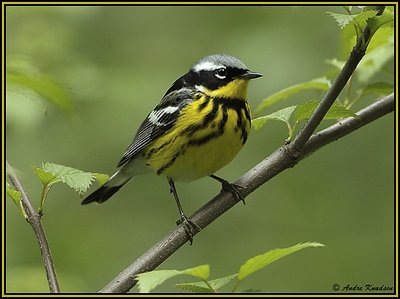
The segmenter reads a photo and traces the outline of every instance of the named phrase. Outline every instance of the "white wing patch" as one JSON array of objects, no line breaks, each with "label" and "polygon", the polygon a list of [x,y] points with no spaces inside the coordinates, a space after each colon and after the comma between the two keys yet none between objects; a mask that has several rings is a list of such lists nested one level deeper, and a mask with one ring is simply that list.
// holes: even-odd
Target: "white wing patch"
[{"label": "white wing patch", "polygon": [[206,71],[210,71],[215,70],[220,68],[224,68],[224,65],[219,65],[215,64],[212,62],[208,61],[204,61],[194,66],[193,69],[195,72]]},{"label": "white wing patch", "polygon": [[168,125],[163,122],[159,120],[162,119],[163,119],[166,114],[171,114],[175,112],[179,109],[179,107],[169,106],[162,109],[155,111],[154,110],[150,113],[148,117],[148,121],[157,126],[161,126]]}]

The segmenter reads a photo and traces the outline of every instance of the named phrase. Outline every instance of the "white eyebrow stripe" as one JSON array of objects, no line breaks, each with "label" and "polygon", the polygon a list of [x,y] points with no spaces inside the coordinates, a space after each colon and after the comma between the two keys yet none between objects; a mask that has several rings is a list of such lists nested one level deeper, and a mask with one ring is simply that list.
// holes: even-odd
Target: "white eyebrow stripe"
[{"label": "white eyebrow stripe", "polygon": [[211,62],[207,61],[201,63],[196,65],[193,69],[195,72],[206,71],[210,71],[226,67],[223,65],[217,65]]}]

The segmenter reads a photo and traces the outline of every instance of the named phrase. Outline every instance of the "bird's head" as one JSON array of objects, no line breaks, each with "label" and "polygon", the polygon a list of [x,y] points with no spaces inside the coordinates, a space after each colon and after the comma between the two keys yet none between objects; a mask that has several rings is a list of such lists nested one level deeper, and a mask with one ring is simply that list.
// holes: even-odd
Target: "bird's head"
[{"label": "bird's head", "polygon": [[263,76],[259,73],[250,71],[243,62],[232,56],[225,54],[213,54],[205,57],[196,62],[192,67],[188,73],[193,79],[196,89],[212,97],[235,98],[245,99],[247,95],[247,88],[249,80]]}]

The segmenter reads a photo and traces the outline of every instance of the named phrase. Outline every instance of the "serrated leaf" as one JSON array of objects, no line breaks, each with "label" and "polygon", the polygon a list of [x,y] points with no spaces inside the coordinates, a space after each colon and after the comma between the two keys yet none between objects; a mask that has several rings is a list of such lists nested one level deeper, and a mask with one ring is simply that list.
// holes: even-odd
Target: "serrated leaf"
[{"label": "serrated leaf", "polygon": [[264,99],[260,105],[256,108],[255,112],[256,116],[258,114],[273,104],[286,99],[291,96],[304,90],[313,89],[324,91],[326,91],[331,87],[331,82],[327,78],[323,77],[321,78],[316,78],[316,79],[291,86],[277,92]]},{"label": "serrated leaf", "polygon": [[365,11],[358,14],[351,15],[345,14],[341,14],[330,12],[326,12],[333,17],[338,24],[341,29],[344,29],[347,25],[352,24],[353,24],[357,26],[361,26],[360,30],[361,29],[365,27],[367,20],[375,16],[376,16],[376,11],[373,10],[369,11]]},{"label": "serrated leaf", "polygon": [[39,167],[33,165],[32,167],[34,172],[37,176],[44,186],[49,184],[50,183],[54,182],[58,179],[57,176],[45,171],[43,168]]},{"label": "serrated leaf", "polygon": [[71,188],[78,192],[81,195],[87,191],[95,177],[92,173],[88,172],[84,172],[80,170],[65,166],[53,163],[48,162],[41,166],[45,172],[50,173],[57,177],[60,181],[66,184]]},{"label": "serrated leaf", "polygon": [[327,12],[329,15],[333,17],[338,24],[341,29],[345,28],[355,17],[357,15],[341,14],[331,12]]},{"label": "serrated leaf", "polygon": [[387,95],[393,92],[394,90],[394,86],[391,84],[384,82],[378,82],[370,84],[364,88],[361,92],[360,98],[361,97],[362,97],[373,94],[373,95],[377,95],[381,96],[383,95]]},{"label": "serrated leaf", "polygon": [[246,261],[241,267],[238,276],[238,280],[242,280],[250,275],[255,272],[265,267],[275,261],[279,259],[302,249],[310,247],[315,247],[326,246],[316,242],[308,242],[306,243],[302,243],[295,245],[291,247],[280,249],[280,248],[269,251],[261,255],[256,256]]},{"label": "serrated leaf", "polygon": [[[341,46],[340,57],[338,57],[342,59],[346,59],[354,46],[356,42],[357,37],[361,29],[356,29],[358,25],[354,24],[357,26],[348,26],[344,27],[341,31],[341,40],[340,42]],[[377,12],[373,10],[371,11],[367,11],[363,13],[359,19],[356,19],[358,24],[363,28],[365,27],[368,21],[374,19]],[[369,44],[367,50],[371,48],[371,45],[376,34],[372,34],[372,39]],[[365,58],[363,58],[362,63]],[[360,71],[356,73],[361,73]],[[367,15],[364,14],[367,13]]]},{"label": "serrated leaf", "polygon": [[[184,283],[176,284],[176,287],[198,293],[203,293],[201,292],[210,293],[213,291],[209,289],[209,288],[205,282],[201,281],[202,282],[198,282]],[[238,274],[235,274],[209,281],[208,281],[212,288],[216,291],[217,291],[233,280],[237,275]]]},{"label": "serrated leaf", "polygon": [[100,186],[104,185],[108,180],[110,177],[109,175],[100,173],[93,173],[97,182]]},{"label": "serrated leaf", "polygon": [[182,274],[185,274],[193,276],[201,279],[206,280],[208,279],[210,273],[210,269],[209,265],[201,265],[196,267],[184,270],[182,270]]},{"label": "serrated leaf", "polygon": [[135,277],[138,283],[139,292],[142,293],[148,293],[156,287],[161,284],[168,279],[183,273],[181,272],[183,271],[173,270],[159,270],[155,271],[152,271],[139,274],[138,273]]},{"label": "serrated leaf", "polygon": [[[357,14],[349,15],[345,15],[330,13],[329,14],[335,18],[341,28],[341,54],[339,58],[343,59],[347,59],[348,56],[354,46],[357,38],[361,35],[362,31],[365,27],[368,19],[376,15],[376,11],[367,11]],[[349,26],[350,23],[354,26]]]},{"label": "serrated leaf", "polygon": [[[315,101],[309,101],[296,106],[295,110],[292,115],[295,122],[299,122],[310,118],[313,113],[319,104],[319,102]],[[351,110],[336,103],[334,103],[331,107],[326,114],[323,119],[338,119],[346,117],[353,117],[357,115]]]},{"label": "serrated leaf", "polygon": [[276,120],[284,122],[288,125],[290,126],[289,121],[290,118],[293,112],[296,108],[296,106],[290,106],[288,107],[287,107],[267,115],[263,116],[257,118],[252,120],[252,127],[256,129],[256,130],[262,128],[260,127],[264,126],[267,121],[272,120]]}]

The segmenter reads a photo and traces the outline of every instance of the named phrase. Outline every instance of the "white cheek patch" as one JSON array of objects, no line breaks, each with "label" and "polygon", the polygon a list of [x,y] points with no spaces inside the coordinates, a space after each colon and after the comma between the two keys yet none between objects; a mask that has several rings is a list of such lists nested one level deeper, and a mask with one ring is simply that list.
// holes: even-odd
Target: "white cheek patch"
[{"label": "white cheek patch", "polygon": [[178,107],[169,106],[162,109],[155,111],[153,111],[149,114],[148,119],[151,123],[158,126],[162,126],[166,125],[166,124],[159,120],[164,119],[167,114],[172,114],[178,110],[180,108]]},{"label": "white cheek patch", "polygon": [[193,70],[196,72],[205,71],[210,71],[225,67],[222,65],[218,65],[208,61],[206,61],[201,63],[200,63],[194,66]]}]

